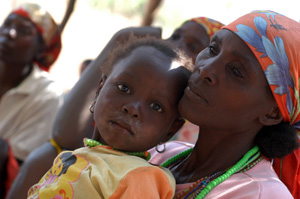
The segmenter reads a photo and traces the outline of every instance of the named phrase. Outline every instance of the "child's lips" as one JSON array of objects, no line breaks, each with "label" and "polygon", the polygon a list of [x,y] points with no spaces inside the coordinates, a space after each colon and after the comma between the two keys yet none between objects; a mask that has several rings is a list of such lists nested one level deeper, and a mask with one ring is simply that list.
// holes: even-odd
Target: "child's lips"
[{"label": "child's lips", "polygon": [[111,121],[110,123],[112,127],[119,131],[120,132],[125,133],[123,134],[127,134],[134,135],[132,131],[131,130],[131,126],[126,123],[125,123],[121,121]]}]

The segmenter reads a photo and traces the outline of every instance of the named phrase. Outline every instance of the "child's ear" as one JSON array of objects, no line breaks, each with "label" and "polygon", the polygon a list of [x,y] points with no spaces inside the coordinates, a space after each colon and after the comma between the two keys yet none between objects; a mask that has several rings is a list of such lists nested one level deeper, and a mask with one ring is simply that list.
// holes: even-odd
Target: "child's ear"
[{"label": "child's ear", "polygon": [[268,113],[267,113],[264,115],[260,117],[259,116],[259,121],[265,126],[269,126],[279,124],[283,119],[283,117],[278,106],[272,107],[272,110]]},{"label": "child's ear", "polygon": [[98,84],[98,87],[96,93],[96,98],[98,96],[101,90],[104,85],[105,81],[106,81],[107,77],[105,74],[102,74],[100,80]]},{"label": "child's ear", "polygon": [[180,128],[184,125],[185,121],[185,119],[181,118],[177,118],[176,122],[175,120],[171,128],[170,129],[169,133],[167,134],[164,140],[162,140],[162,142],[166,142],[171,139]]}]

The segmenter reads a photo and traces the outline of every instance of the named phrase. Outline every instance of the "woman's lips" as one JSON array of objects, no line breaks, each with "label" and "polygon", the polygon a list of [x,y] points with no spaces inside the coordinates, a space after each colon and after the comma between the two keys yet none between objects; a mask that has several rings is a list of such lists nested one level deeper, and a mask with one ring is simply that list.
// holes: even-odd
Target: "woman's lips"
[{"label": "woman's lips", "polygon": [[203,96],[203,95],[198,92],[197,93],[191,88],[193,87],[187,86],[185,90],[185,95],[189,98],[199,103],[204,103],[202,102],[208,103],[208,102]]}]

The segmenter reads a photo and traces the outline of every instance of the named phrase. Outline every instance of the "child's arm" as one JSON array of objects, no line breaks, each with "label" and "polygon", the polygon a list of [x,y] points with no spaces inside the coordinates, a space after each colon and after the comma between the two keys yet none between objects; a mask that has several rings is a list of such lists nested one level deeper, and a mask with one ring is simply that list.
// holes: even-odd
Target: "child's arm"
[{"label": "child's arm", "polygon": [[22,199],[27,198],[27,193],[29,189],[33,184],[37,183],[40,179],[48,170],[52,165],[53,161],[57,155],[55,148],[48,142],[36,149],[32,152],[29,155],[25,160],[22,165],[21,169],[18,174],[7,196],[7,199],[13,199],[18,198]]}]

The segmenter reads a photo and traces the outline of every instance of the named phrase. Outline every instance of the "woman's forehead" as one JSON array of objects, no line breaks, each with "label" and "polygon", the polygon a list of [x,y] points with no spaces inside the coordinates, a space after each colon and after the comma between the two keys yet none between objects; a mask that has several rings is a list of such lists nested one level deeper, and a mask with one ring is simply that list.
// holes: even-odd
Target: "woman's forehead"
[{"label": "woman's forehead", "polygon": [[35,27],[34,23],[28,19],[26,18],[13,13],[9,14],[5,20],[5,22],[17,22],[22,24],[23,25]]},{"label": "woman's forehead", "polygon": [[[231,31],[226,29],[222,29],[222,30],[215,34],[212,39],[211,42],[215,42],[218,47],[219,47],[221,51],[227,55],[227,61],[237,61],[243,64],[245,68],[249,70],[249,72],[254,73],[261,72],[261,67],[259,62],[256,57],[251,50],[244,41]],[[224,62],[225,64],[225,59]]]}]

